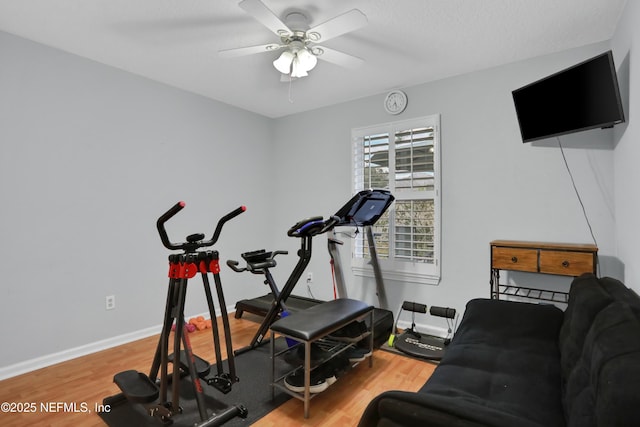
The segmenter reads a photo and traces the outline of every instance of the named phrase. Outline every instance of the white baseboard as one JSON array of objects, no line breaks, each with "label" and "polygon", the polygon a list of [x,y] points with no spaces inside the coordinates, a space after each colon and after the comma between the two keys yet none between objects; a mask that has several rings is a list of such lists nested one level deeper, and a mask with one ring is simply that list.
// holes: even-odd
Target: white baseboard
[{"label": "white baseboard", "polygon": [[[6,379],[73,359],[79,357],[87,355],[114,347],[161,333],[162,325],[155,326],[98,341],[62,351],[39,357],[3,367],[0,367],[0,381]],[[209,318],[209,312],[190,316],[185,316],[186,319],[199,316]],[[235,312],[235,308],[227,310],[230,315]],[[219,312],[215,314],[219,317]]]},{"label": "white baseboard", "polygon": [[[0,380],[6,379],[79,357],[84,356],[158,334],[161,332],[162,325],[157,325],[152,327],[117,336],[47,355],[0,368]],[[416,329],[421,332],[443,338],[447,336],[447,329],[436,327],[426,324],[416,324]],[[398,321],[398,327],[404,329],[411,327],[411,321]],[[196,315],[184,317],[188,318],[200,316],[208,318],[209,312]],[[227,309],[230,315],[235,313],[235,307]],[[219,312],[215,314],[219,317]]]}]

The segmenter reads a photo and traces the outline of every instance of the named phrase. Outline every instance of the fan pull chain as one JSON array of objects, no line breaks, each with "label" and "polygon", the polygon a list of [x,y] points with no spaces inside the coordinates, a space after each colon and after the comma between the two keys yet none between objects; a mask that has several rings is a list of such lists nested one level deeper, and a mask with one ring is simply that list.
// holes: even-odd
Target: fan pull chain
[{"label": "fan pull chain", "polygon": [[289,84],[288,99],[291,104],[295,103],[292,97],[292,78],[290,74],[289,76]]}]

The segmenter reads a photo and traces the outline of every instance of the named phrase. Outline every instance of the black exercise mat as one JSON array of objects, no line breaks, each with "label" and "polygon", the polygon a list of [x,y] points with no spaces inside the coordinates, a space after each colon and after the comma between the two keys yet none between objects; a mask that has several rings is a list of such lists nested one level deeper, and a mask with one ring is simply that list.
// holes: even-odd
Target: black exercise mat
[{"label": "black exercise mat", "polygon": [[[275,399],[272,400],[270,347],[268,343],[258,348],[235,357],[236,367],[236,373],[240,380],[234,384],[231,391],[227,394],[223,394],[214,388],[203,383],[207,411],[210,417],[221,406],[220,401],[227,405],[244,405],[248,411],[248,416],[244,419],[237,417],[227,422],[224,426],[248,426],[264,416],[291,398],[288,394],[276,390]],[[101,418],[110,426],[141,426],[156,427],[163,426],[161,421],[148,415],[142,405],[126,403],[113,407],[109,413],[100,413]],[[181,386],[180,405],[183,409],[183,413],[174,416],[172,426],[191,426],[200,421],[199,414],[190,378],[181,379]],[[280,376],[293,368],[281,358],[276,358],[276,375]],[[286,344],[283,338],[277,338],[276,343],[276,350],[283,349]],[[211,373],[215,372],[215,363],[211,367]],[[226,360],[224,362],[225,372],[228,372]]]}]

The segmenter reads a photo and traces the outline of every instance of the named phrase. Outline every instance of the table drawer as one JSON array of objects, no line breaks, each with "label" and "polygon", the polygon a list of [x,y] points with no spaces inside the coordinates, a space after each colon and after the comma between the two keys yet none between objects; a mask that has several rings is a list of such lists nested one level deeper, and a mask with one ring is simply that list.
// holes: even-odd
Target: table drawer
[{"label": "table drawer", "polygon": [[504,247],[492,247],[492,268],[499,269],[538,272],[538,251],[534,249],[510,248]]},{"label": "table drawer", "polygon": [[594,254],[585,252],[558,251],[544,250],[540,250],[540,272],[543,273],[572,276],[578,276],[586,272],[594,272]]}]

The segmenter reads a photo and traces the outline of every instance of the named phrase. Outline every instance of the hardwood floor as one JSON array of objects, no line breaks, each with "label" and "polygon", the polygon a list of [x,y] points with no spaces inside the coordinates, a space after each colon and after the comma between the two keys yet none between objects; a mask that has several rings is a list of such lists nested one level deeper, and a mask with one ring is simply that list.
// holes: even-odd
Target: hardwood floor
[{"label": "hardwood floor", "polygon": [[[11,378],[0,382],[0,403],[7,402],[14,405],[10,408],[19,412],[0,411],[0,425],[4,427],[43,426],[105,426],[96,412],[104,397],[116,394],[119,390],[112,380],[114,374],[127,369],[136,369],[142,372],[148,372],[157,343],[157,335]],[[309,419],[303,419],[303,403],[295,398],[290,400],[255,423],[257,427],[339,426],[355,426],[369,401],[383,391],[392,389],[414,391],[418,390],[433,372],[435,365],[378,350],[374,353],[373,368],[364,363],[359,365],[324,392],[312,400]],[[258,326],[250,314],[245,314],[243,319],[230,318],[234,349],[248,344]],[[190,338],[195,353],[213,361],[210,330],[191,332]]]}]

